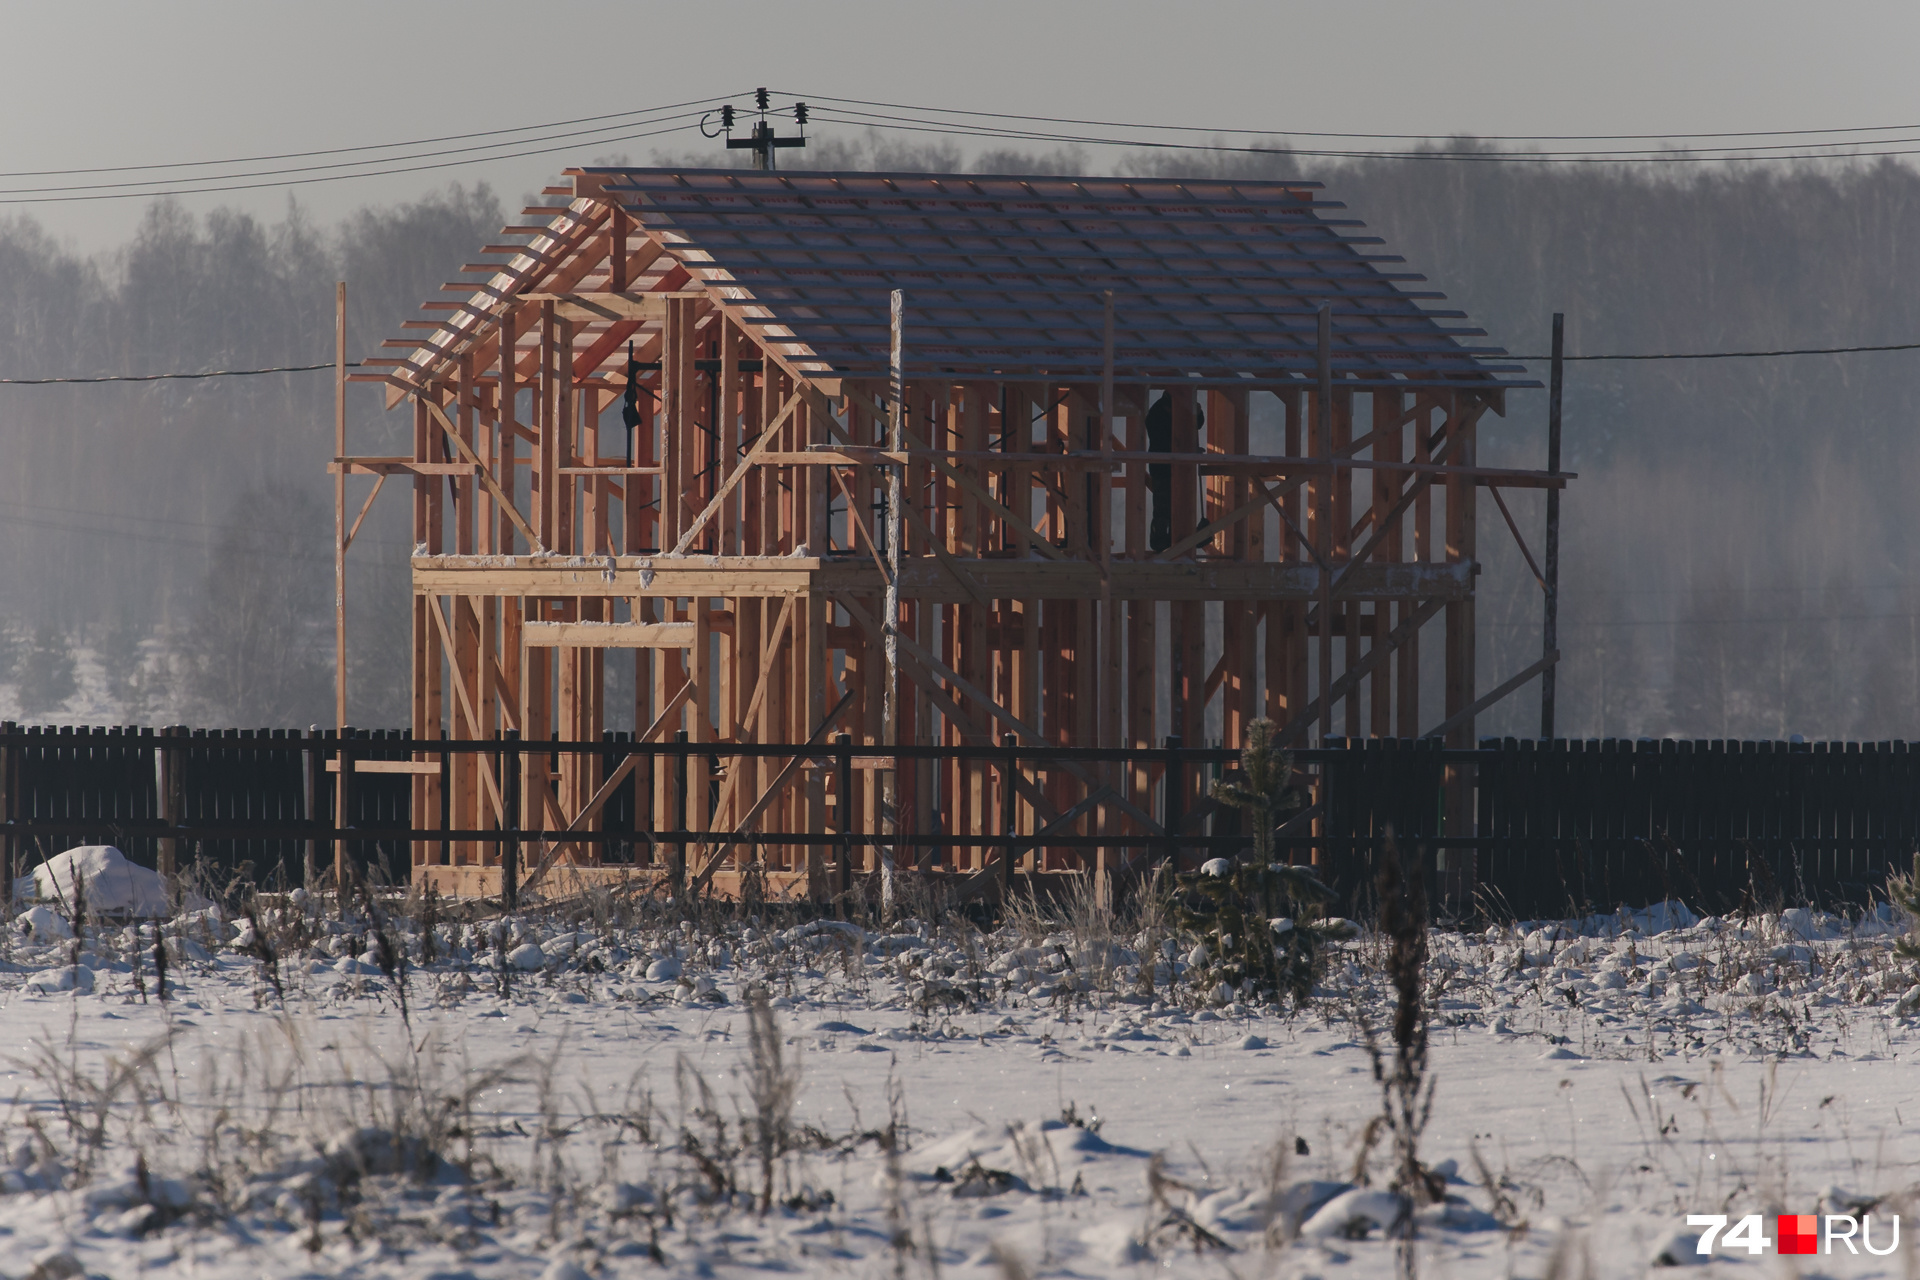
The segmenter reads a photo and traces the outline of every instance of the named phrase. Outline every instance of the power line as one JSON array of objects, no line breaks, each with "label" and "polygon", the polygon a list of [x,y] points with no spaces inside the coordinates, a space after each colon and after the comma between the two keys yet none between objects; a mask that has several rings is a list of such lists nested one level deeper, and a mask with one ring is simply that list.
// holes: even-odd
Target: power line
[{"label": "power line", "polygon": [[[702,112],[688,111],[615,126],[604,126],[583,130],[544,135],[507,142],[490,142],[435,151],[426,151],[385,159],[360,159],[239,173],[210,175],[204,178],[163,178],[39,187],[0,188],[0,196],[100,191],[119,191],[134,195],[154,194],[148,191],[130,191],[131,187],[147,188],[172,182],[207,183],[239,178],[251,180],[299,173],[362,168],[370,164],[387,163],[391,160],[426,160],[451,155],[495,150],[499,146],[518,146],[530,142],[558,142],[564,139],[576,140],[589,135],[674,119],[696,119]],[[622,134],[592,139],[594,145],[654,134]],[[473,157],[472,163],[504,157],[488,155]],[[335,175],[341,177],[369,176],[359,173]],[[381,172],[408,172],[408,169],[390,169]],[[573,140],[568,146],[590,145]],[[202,188],[181,188],[190,192]]]},{"label": "power line", "polygon": [[[115,539],[136,539],[143,545],[159,544],[207,550],[219,549],[228,554],[331,563],[331,552],[280,551],[256,545],[225,546],[212,540],[147,531],[75,524],[0,513],[0,523],[30,527],[68,534]],[[362,562],[380,572],[398,572],[401,567],[384,561],[372,560]],[[366,539],[390,547],[411,545],[395,539]],[[237,529],[233,531],[259,533],[264,531]]]},{"label": "power line", "polygon": [[[1749,361],[1772,355],[1858,355],[1864,351],[1920,351],[1920,342],[1896,342],[1876,347],[1792,347],[1783,351],[1657,351],[1643,355],[1563,355],[1563,361]],[[1508,361],[1551,361],[1551,355],[1507,355]]]},{"label": "power line", "polygon": [[150,171],[159,169],[208,167],[281,161],[364,151],[388,150],[551,129],[650,115],[708,104],[712,99],[700,99],[628,111],[528,125],[403,141],[209,160],[35,171],[0,171],[0,179]]},{"label": "power line", "polygon": [[[1920,350],[1920,342],[1896,344],[1717,352],[1562,355],[1566,362],[1631,362],[1758,358],[1890,352]],[[337,367],[333,361],[315,364],[282,366],[237,370],[47,378],[0,378],[0,385],[32,386],[205,379],[330,370]],[[1503,360],[1534,362],[1550,360],[1550,355],[1513,355],[1496,357]],[[361,362],[347,362],[346,368],[361,368]]]},{"label": "power line", "polygon": [[[1050,130],[1015,129],[971,122],[841,109],[823,105],[814,112],[817,121],[871,128],[972,138],[1145,149],[1356,160],[1429,160],[1536,164],[1713,163],[1818,159],[1846,159],[1920,154],[1920,147],[1907,148],[1903,144],[1920,142],[1920,136],[1813,143],[1786,143],[1683,150],[1642,150],[1533,152],[1447,149],[1435,145],[1403,150],[1310,148],[1174,141],[1133,137],[1109,137]],[[1758,151],[1775,151],[1783,154],[1753,154]]]},{"label": "power line", "polygon": [[[1707,139],[1802,136],[1920,130],[1920,124],[1752,131],[1651,134],[1513,135],[1476,134],[1472,135],[1394,134],[1291,130],[1254,130],[1208,126],[1188,126],[1015,114],[934,107],[806,94],[808,102],[835,102],[853,106],[877,107],[980,118],[1003,119],[1097,127],[1222,134],[1240,133],[1258,136],[1451,142],[1468,135],[1482,141],[1521,142],[1554,141],[1669,141],[1679,139]],[[799,96],[782,91],[782,96]]]},{"label": "power line", "polygon": [[[1902,613],[1876,613],[1727,618],[1684,618],[1570,623],[1562,619],[1559,624],[1561,630],[1582,630],[1714,626],[1754,626],[1805,623],[1824,624],[1877,620],[1902,621],[1920,618],[1920,613],[1906,612]],[[1492,628],[1538,631],[1539,623],[1511,622],[1489,622],[1480,625]]]},{"label": "power line", "polygon": [[[306,177],[160,190],[130,191],[104,191],[81,194],[0,197],[0,205],[19,205],[170,196],[186,196],[268,188],[287,187],[360,178],[422,172],[573,150],[579,144],[566,144],[430,163]],[[697,120],[667,128],[598,139],[600,144],[635,140],[698,129]]]},{"label": "power line", "polygon": [[[246,377],[270,374],[331,370],[340,366],[331,361],[327,363],[234,370],[221,370],[194,372],[173,372],[137,375],[112,375],[42,378],[0,378],[0,385],[36,386],[41,385],[63,385],[176,380],[199,380],[232,377]],[[346,362],[345,368],[361,368],[361,361]]]}]

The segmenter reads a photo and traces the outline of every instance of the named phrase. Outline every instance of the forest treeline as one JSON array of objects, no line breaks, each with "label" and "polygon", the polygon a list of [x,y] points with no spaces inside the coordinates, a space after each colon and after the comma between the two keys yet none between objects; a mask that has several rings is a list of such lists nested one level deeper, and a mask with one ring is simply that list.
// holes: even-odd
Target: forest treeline
[{"label": "forest treeline", "polygon": [[[1920,353],[1568,366],[1565,465],[1581,474],[1565,499],[1560,732],[1574,736],[1920,738],[1920,580],[1909,527],[1920,453],[1914,410]],[[167,383],[0,389],[0,713],[33,719],[295,726],[331,719],[330,528],[331,379],[323,373]],[[809,167],[1316,178],[1510,352],[1544,353],[1553,311],[1565,312],[1570,353],[1687,352],[1920,341],[1915,272],[1903,252],[1920,230],[1920,175],[1902,164],[1614,167],[1427,160],[1295,163],[1286,158],[1133,157],[1109,166],[1079,152],[962,154],[949,145],[896,146],[874,138],[815,144]],[[457,187],[319,227],[291,205],[276,224],[231,211],[199,217],[156,203],[129,244],[109,254],[78,256],[31,218],[0,222],[0,376],[41,377],[314,363],[332,356],[332,283],[349,281],[351,357],[369,353],[499,230],[505,209],[487,187]],[[351,554],[353,720],[366,725],[404,724],[406,511],[399,499],[377,508]],[[1489,687],[1538,656],[1541,597],[1495,510],[1482,512],[1482,687]],[[1483,433],[1482,460],[1533,468],[1544,464],[1544,394],[1524,392]],[[357,388],[351,414],[356,452],[399,451],[400,419]],[[1530,688],[1481,720],[1485,733],[1537,733],[1537,694]],[[1514,514],[1538,554],[1541,511],[1536,495],[1516,495]]]}]

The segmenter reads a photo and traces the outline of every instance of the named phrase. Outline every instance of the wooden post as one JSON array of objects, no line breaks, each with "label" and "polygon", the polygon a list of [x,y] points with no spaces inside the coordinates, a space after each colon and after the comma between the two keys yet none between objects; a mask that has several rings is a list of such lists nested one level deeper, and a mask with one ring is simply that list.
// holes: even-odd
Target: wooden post
[{"label": "wooden post", "polygon": [[14,836],[5,833],[5,825],[13,822],[16,786],[14,763],[17,751],[10,739],[19,726],[14,722],[2,722],[0,726],[0,734],[8,740],[0,744],[0,874],[6,875],[10,903],[12,886],[19,877],[21,870],[21,844]]},{"label": "wooden post", "polygon": [[[1002,855],[1001,879],[1002,899],[1007,899],[1011,893],[1016,861],[1017,807],[1015,778],[1019,767],[1017,757],[1009,753],[1002,767],[1000,777],[1001,825],[1005,843]],[[1002,738],[1002,745],[1011,752],[1018,744],[1018,735],[1006,732]]]},{"label": "wooden post", "polygon": [[[1102,460],[1094,487],[1094,528],[1101,571],[1101,594],[1094,623],[1099,669],[1091,675],[1096,717],[1095,745],[1104,749],[1119,746],[1123,712],[1120,700],[1123,676],[1120,654],[1121,629],[1117,604],[1113,598],[1111,575],[1113,533],[1112,522],[1113,465],[1111,461],[1114,413],[1114,295],[1112,289],[1103,290],[1103,347],[1098,424],[1098,445]],[[1097,770],[1100,781],[1109,787],[1121,781],[1122,765],[1104,764]],[[1094,824],[1100,834],[1107,834],[1113,811],[1103,804],[1098,810]],[[1096,851],[1096,860],[1104,871],[1111,852],[1103,846]],[[1102,875],[1099,888],[1105,893],[1109,881]]]},{"label": "wooden post", "polygon": [[[1319,484],[1315,537],[1322,562],[1318,643],[1319,663],[1318,695],[1320,702],[1320,733],[1322,740],[1332,735],[1333,644],[1332,639],[1332,559],[1335,535],[1333,491],[1339,480],[1330,470]],[[1332,390],[1331,357],[1332,308],[1330,303],[1319,308],[1317,320],[1315,430],[1320,456],[1332,457]]]},{"label": "wooden post", "polygon": [[[157,784],[160,819],[170,827],[178,825],[180,816],[177,798],[179,763],[168,745],[169,740],[181,731],[178,726],[166,726],[161,731],[157,753]],[[177,839],[169,835],[161,838],[158,842],[156,871],[167,880],[171,891],[171,879],[177,872]]]},{"label": "wooden post", "polygon": [[[1543,657],[1553,654],[1557,648],[1558,576],[1561,492],[1556,487],[1546,490],[1546,527],[1544,549],[1545,594],[1543,632]],[[1548,471],[1558,473],[1561,464],[1564,313],[1554,313],[1552,321],[1551,358],[1548,415]],[[1557,663],[1546,667],[1541,676],[1541,739],[1551,742],[1555,736]]]},{"label": "wooden post", "polygon": [[1168,756],[1165,772],[1162,823],[1166,836],[1167,859],[1173,871],[1178,871],[1180,850],[1179,839],[1183,818],[1184,769],[1180,754],[1183,742],[1181,737],[1170,735],[1163,740]]},{"label": "wooden post", "polygon": [[[681,749],[676,753],[674,768],[675,796],[671,810],[677,831],[684,833],[689,830],[688,755],[686,748],[689,737],[688,732],[684,729],[674,732],[674,742]],[[683,901],[687,880],[687,840],[683,833],[675,839],[670,874],[671,892],[676,906],[683,912],[688,908]]]},{"label": "wooden post", "polygon": [[[885,671],[882,708],[882,738],[884,747],[899,746],[898,669],[899,583],[903,529],[904,467],[896,461],[887,467],[887,507],[886,556],[888,570],[883,617]],[[904,449],[906,394],[904,371],[904,291],[896,289],[890,295],[890,353],[888,450],[897,454]],[[883,775],[882,816],[886,835],[897,835],[901,827],[898,809],[900,760],[896,755]],[[892,872],[898,853],[892,846],[882,846],[882,896],[890,910]]]},{"label": "wooden post", "polygon": [[[851,734],[841,733],[835,736],[837,765],[837,825],[841,835],[839,851],[839,889],[842,896],[850,893],[854,852],[853,839],[857,808],[854,801],[853,739]],[[733,767],[740,767],[737,759]]]},{"label": "wooden post", "polygon": [[502,842],[499,858],[501,867],[502,903],[509,912],[517,907],[520,845],[519,834],[523,827],[524,798],[521,783],[521,753],[519,747],[520,732],[508,729],[504,735],[506,744],[501,764],[505,837]]},{"label": "wooden post", "polygon": [[[451,865],[453,860],[450,841],[445,833],[453,828],[453,804],[452,791],[453,753],[443,750],[439,755],[438,764],[440,784],[439,824],[442,833],[437,860],[440,865]],[[480,757],[466,755],[465,760],[472,772],[477,774],[480,766]],[[470,861],[479,862],[481,857],[477,853]],[[440,732],[443,739],[447,736],[444,727]],[[477,731],[466,736],[479,737]]]},{"label": "wooden post", "polygon": [[[344,727],[347,719],[347,678],[345,588],[346,519],[345,512],[345,463],[336,462],[334,493],[335,534],[334,545],[336,670],[335,675],[336,727]],[[346,283],[341,281],[336,284],[334,458],[340,460],[346,458]]]},{"label": "wooden post", "polygon": [[334,868],[336,896],[340,914],[344,915],[346,909],[349,874],[348,852],[345,831],[349,823],[353,771],[353,760],[348,745],[351,729],[343,725],[339,730],[336,742],[338,767],[334,790],[334,814],[336,833],[334,844]]}]

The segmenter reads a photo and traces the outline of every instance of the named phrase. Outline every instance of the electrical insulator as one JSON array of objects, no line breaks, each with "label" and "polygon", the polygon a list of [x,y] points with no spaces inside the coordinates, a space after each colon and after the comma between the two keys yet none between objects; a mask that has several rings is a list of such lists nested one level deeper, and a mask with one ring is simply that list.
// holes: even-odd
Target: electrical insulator
[{"label": "electrical insulator", "polygon": [[796,123],[804,128],[808,121],[808,108],[806,103],[802,102],[797,102],[794,107]]},{"label": "electrical insulator", "polygon": [[758,88],[756,91],[756,101],[758,109],[763,112],[769,109],[769,91],[765,88]]},{"label": "electrical insulator", "polygon": [[723,130],[731,130],[734,125],[734,107],[730,104],[721,106],[721,122]]}]

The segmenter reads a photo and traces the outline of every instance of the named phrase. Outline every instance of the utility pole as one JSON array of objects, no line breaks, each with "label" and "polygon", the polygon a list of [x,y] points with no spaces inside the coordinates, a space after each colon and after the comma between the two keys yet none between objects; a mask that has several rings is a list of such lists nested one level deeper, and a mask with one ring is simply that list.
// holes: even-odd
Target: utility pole
[{"label": "utility pole", "polygon": [[791,110],[802,132],[798,137],[777,137],[768,118],[770,111],[769,90],[760,87],[756,92],[756,108],[760,115],[747,138],[737,139],[731,136],[735,123],[735,109],[730,103],[720,108],[722,131],[728,135],[725,145],[729,149],[746,149],[752,151],[755,170],[770,171],[777,169],[776,156],[779,149],[802,148],[806,145],[804,129],[808,119],[807,103],[797,102]]},{"label": "utility pole", "polygon": [[346,282],[336,284],[336,334],[334,441],[335,474],[334,489],[335,522],[334,561],[336,595],[335,604],[336,675],[336,728],[345,727],[347,720],[345,577],[346,527],[345,523],[346,389]]},{"label": "utility pole", "polygon": [[[1543,658],[1552,655],[1557,648],[1558,573],[1561,492],[1557,487],[1546,490],[1546,528],[1544,552],[1545,598],[1543,632]],[[1551,357],[1548,414],[1548,472],[1557,474],[1561,467],[1564,314],[1555,312],[1552,321]],[[1557,663],[1546,666],[1542,673],[1541,700],[1541,738],[1550,742],[1555,736]]]}]

